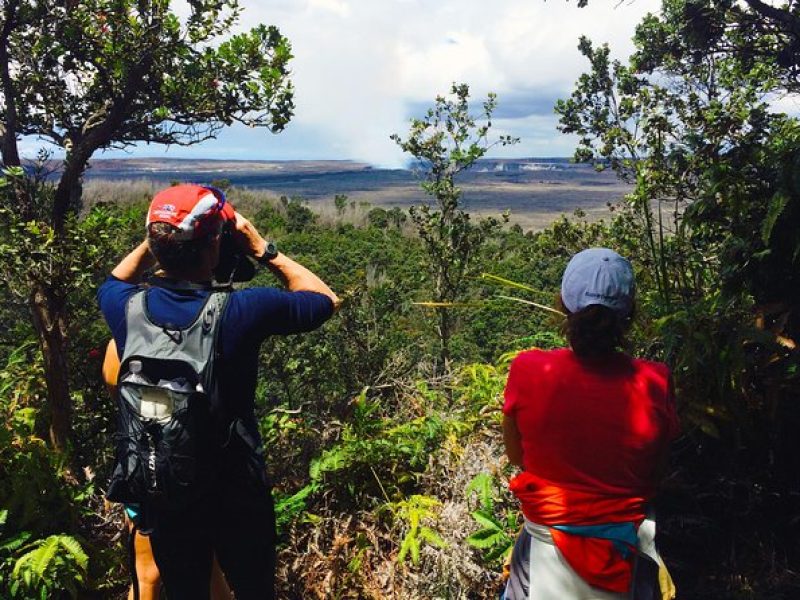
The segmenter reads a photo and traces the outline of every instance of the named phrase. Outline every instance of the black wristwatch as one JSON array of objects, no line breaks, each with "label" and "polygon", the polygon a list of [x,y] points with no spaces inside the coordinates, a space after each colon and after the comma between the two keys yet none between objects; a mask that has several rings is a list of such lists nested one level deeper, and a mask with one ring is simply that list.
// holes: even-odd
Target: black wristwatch
[{"label": "black wristwatch", "polygon": [[276,258],[279,252],[278,251],[277,244],[273,241],[267,241],[266,244],[264,253],[256,259],[260,264],[266,265]]}]

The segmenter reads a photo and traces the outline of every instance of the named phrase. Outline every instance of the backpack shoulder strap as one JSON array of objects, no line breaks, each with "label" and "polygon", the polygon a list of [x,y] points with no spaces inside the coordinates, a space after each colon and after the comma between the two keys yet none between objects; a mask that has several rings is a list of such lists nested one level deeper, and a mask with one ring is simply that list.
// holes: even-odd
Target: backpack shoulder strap
[{"label": "backpack shoulder strap", "polygon": [[188,336],[190,331],[198,327],[202,328],[203,334],[213,333],[215,336],[220,324],[230,293],[227,291],[218,291],[212,292],[207,296],[195,318],[185,329]]},{"label": "backpack shoulder strap", "polygon": [[126,307],[126,322],[129,323],[133,320],[137,320],[143,318],[147,319],[147,314],[145,302],[145,288],[140,288],[129,297]]}]

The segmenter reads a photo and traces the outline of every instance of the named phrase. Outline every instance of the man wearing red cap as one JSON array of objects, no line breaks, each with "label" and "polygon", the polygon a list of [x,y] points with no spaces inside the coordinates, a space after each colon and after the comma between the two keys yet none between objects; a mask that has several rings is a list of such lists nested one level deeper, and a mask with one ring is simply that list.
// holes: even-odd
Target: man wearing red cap
[{"label": "man wearing red cap", "polygon": [[[166,507],[148,510],[147,518],[153,551],[167,594],[171,600],[208,598],[210,569],[215,553],[237,600],[273,598],[274,594],[275,547],[275,518],[254,406],[260,344],[268,335],[306,332],[321,326],[337,308],[340,300],[321,279],[268,244],[251,223],[231,208],[220,191],[197,185],[176,185],[155,195],[147,216],[147,239],[121,261],[98,291],[98,303],[113,335],[120,357],[124,357],[129,334],[139,336],[130,343],[141,346],[141,335],[135,334],[134,307],[140,302],[148,324],[162,327],[167,337],[189,331],[207,312],[206,305],[214,292],[214,270],[220,258],[220,234],[225,221],[235,226],[234,238],[242,252],[269,268],[288,288],[256,287],[228,292],[217,327],[213,369],[216,392],[226,422],[216,424],[222,433],[201,450],[213,457],[214,468],[203,474],[205,481],[196,500],[176,511]],[[145,288],[140,283],[143,275],[156,261],[160,270]]]}]

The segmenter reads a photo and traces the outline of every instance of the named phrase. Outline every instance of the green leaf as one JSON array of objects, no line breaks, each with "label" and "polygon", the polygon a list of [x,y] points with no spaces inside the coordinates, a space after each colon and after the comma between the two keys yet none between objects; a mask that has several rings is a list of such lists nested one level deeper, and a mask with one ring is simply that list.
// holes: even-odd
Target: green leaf
[{"label": "green leaf", "polygon": [[479,549],[493,548],[495,546],[500,543],[508,543],[509,537],[502,531],[496,531],[487,529],[483,529],[467,537],[467,542],[472,546]]},{"label": "green leaf", "polygon": [[83,549],[80,543],[74,537],[62,535],[63,536],[59,536],[59,542],[69,553],[72,559],[82,570],[86,570],[88,567],[88,556]]},{"label": "green leaf", "polygon": [[0,553],[8,553],[10,554],[23,547],[32,536],[31,532],[24,531],[19,533],[15,536],[3,542],[0,546]]},{"label": "green leaf", "polygon": [[768,245],[770,241],[774,227],[777,221],[787,205],[790,199],[789,195],[782,192],[778,192],[772,196],[769,202],[766,215],[762,224],[761,233],[761,238],[764,244]]},{"label": "green leaf", "polygon": [[478,510],[471,513],[471,516],[481,525],[486,528],[494,530],[502,530],[502,525],[497,521],[493,515],[486,514],[482,510]]},{"label": "green leaf", "polygon": [[39,578],[44,578],[45,573],[47,572],[56,555],[59,545],[59,536],[49,536],[38,549],[34,551],[35,556],[32,560],[31,569],[37,574]]},{"label": "green leaf", "polygon": [[433,545],[438,547],[443,548],[447,546],[447,544],[441,536],[435,531],[427,527],[422,527],[419,532],[420,538]]},{"label": "green leaf", "polygon": [[508,543],[499,545],[496,548],[485,555],[485,560],[490,563],[502,559],[503,561],[512,553],[515,541],[509,538]]}]

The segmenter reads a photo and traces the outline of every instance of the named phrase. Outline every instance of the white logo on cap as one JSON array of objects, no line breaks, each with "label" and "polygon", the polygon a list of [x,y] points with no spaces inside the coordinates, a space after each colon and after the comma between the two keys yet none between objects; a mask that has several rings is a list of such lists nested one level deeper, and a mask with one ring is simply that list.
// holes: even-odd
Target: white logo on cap
[{"label": "white logo on cap", "polygon": [[153,212],[154,215],[159,218],[169,218],[175,216],[177,212],[175,205],[171,204],[163,204],[154,209]]}]

